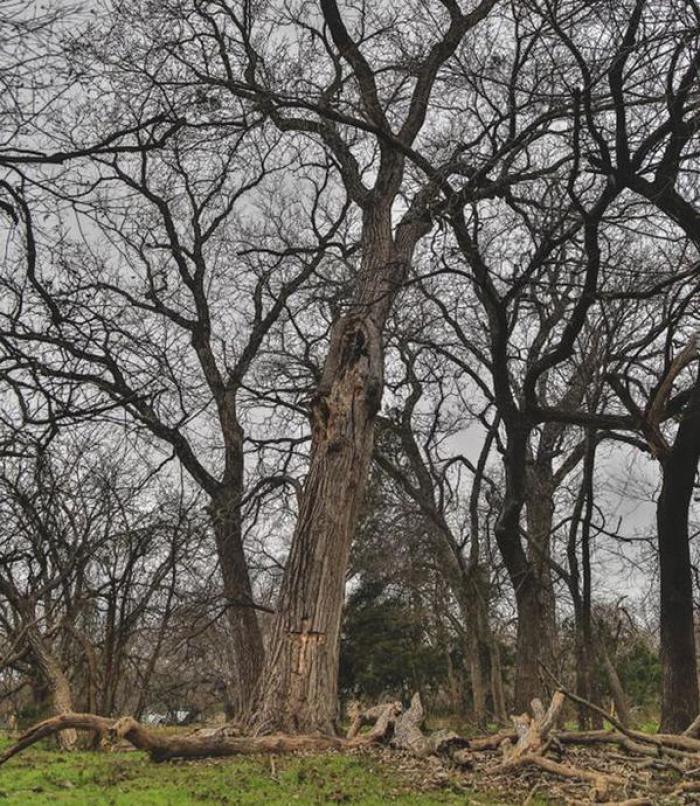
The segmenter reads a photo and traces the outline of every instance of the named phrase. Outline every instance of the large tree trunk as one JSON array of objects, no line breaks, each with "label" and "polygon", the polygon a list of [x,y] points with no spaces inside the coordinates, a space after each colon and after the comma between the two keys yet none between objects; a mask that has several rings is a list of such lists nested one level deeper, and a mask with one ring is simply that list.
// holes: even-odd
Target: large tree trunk
[{"label": "large tree trunk", "polygon": [[479,727],[484,728],[486,724],[486,689],[483,672],[481,657],[481,646],[478,634],[475,630],[471,635],[469,643],[469,668],[472,692],[473,712],[473,720]]},{"label": "large tree trunk", "polygon": [[[212,501],[210,508],[223,582],[231,647],[232,670],[235,692],[230,708],[232,717],[239,718],[250,711],[263,669],[265,655],[262,634],[255,607],[248,569],[243,547],[240,508],[241,488],[231,490],[225,489]],[[242,466],[239,474],[242,482]]]},{"label": "large tree trunk", "polygon": [[660,629],[662,672],[662,698],[661,729],[666,732],[682,732],[698,714],[698,683],[695,651],[693,617],[693,589],[688,526],[689,507],[700,455],[700,376],[698,376],[678,429],[674,443],[668,455],[661,461],[663,477],[661,492],[657,504],[657,517],[660,575]]},{"label": "large tree trunk", "polygon": [[542,690],[542,674],[539,662],[549,655],[543,650],[545,629],[537,579],[529,572],[519,578],[516,590],[516,599],[518,622],[516,646],[516,672],[514,698],[514,710],[518,713],[528,711],[531,702]]},{"label": "large tree trunk", "polygon": [[528,558],[531,565],[538,599],[540,604],[542,633],[540,641],[540,658],[550,669],[555,670],[556,660],[556,601],[550,561],[551,555],[551,537],[554,513],[554,483],[551,459],[547,458],[543,461],[537,461],[528,473],[528,487],[526,507],[526,518],[528,541]]},{"label": "large tree trunk", "polygon": [[[26,633],[32,654],[48,687],[52,711],[57,716],[70,714],[73,710],[70,684],[57,659],[53,654],[35,626],[29,626]],[[77,742],[77,734],[74,728],[69,728],[58,733],[58,739],[60,747],[65,750],[73,750]]]},{"label": "large tree trunk", "polygon": [[364,211],[362,260],[353,309],[334,323],[322,378],[314,396],[312,408],[312,440],[310,465],[302,496],[298,520],[284,574],[255,721],[258,730],[278,729],[290,732],[336,731],[339,643],[346,574],[351,542],[364,492],[372,452],[375,417],[380,406],[383,387],[383,359],[382,330],[405,274],[417,239],[425,232],[425,222],[417,227],[414,222],[402,222],[392,238],[390,205],[375,204]]},{"label": "large tree trunk", "polygon": [[516,712],[526,712],[530,706],[531,701],[541,695],[540,660],[549,658],[546,614],[542,607],[539,585],[530,560],[521,542],[520,521],[526,494],[526,468],[529,427],[524,423],[517,424],[511,423],[508,429],[508,443],[504,459],[506,481],[504,498],[495,528],[495,537],[515,593],[517,620],[516,672],[514,698],[514,708]]},{"label": "large tree trunk", "polygon": [[503,676],[499,645],[496,636],[489,630],[490,681],[493,706],[493,712],[496,723],[507,724],[508,720],[503,680]]}]

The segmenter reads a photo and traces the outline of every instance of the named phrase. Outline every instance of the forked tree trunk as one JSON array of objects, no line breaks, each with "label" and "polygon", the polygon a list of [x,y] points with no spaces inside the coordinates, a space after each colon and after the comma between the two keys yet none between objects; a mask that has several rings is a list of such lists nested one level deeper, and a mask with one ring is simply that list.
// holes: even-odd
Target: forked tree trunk
[{"label": "forked tree trunk", "polygon": [[698,714],[698,681],[695,651],[693,615],[693,588],[688,526],[689,508],[700,455],[700,374],[683,414],[672,449],[661,461],[663,477],[661,492],[657,504],[657,517],[660,575],[660,619],[662,674],[662,697],[661,730],[667,732],[683,732]]},{"label": "forked tree trunk", "polygon": [[363,255],[353,309],[333,324],[324,371],[312,404],[312,441],[309,471],[304,486],[297,523],[283,579],[254,723],[259,730],[277,729],[289,732],[335,732],[337,717],[337,684],[340,630],[349,552],[364,491],[372,452],[374,423],[381,401],[383,386],[383,358],[382,331],[418,239],[426,230],[426,222],[402,222],[392,238],[390,205],[375,205],[365,210],[363,226]]},{"label": "forked tree trunk", "polygon": [[265,655],[262,634],[255,607],[248,569],[243,547],[240,511],[240,490],[222,490],[210,507],[223,583],[231,651],[233,685],[233,698],[229,708],[231,717],[239,718],[248,713],[254,701],[255,692],[262,673]]}]

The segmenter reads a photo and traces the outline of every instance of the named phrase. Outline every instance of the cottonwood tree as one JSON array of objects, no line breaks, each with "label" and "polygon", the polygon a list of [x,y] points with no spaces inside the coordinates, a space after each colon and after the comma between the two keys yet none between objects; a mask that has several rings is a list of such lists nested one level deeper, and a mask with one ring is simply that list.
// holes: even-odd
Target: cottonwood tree
[{"label": "cottonwood tree", "polygon": [[[430,230],[429,204],[437,192],[434,181],[416,184],[407,168],[407,156],[419,145],[441,70],[496,3],[486,0],[464,14],[456,3],[443,2],[437,16],[427,15],[423,36],[417,36],[412,11],[391,6],[374,12],[364,9],[347,19],[333,0],[323,1],[320,12],[302,7],[291,16],[281,15],[280,25],[293,25],[300,39],[283,53],[276,47],[275,61],[295,66],[286,74],[271,70],[272,54],[261,50],[262,36],[277,42],[282,31],[265,30],[247,11],[213,3],[198,9],[206,31],[219,45],[222,61],[217,75],[208,74],[206,80],[261,106],[280,130],[316,139],[337,164],[348,195],[362,212],[360,265],[353,285],[351,302],[333,324],[325,366],[312,403],[312,441],[309,470],[305,482],[296,529],[282,584],[256,719],[258,726],[331,732],[335,724],[339,636],[347,558],[372,452],[373,425],[381,398],[383,382],[382,332],[419,240]],[[391,17],[398,35],[382,33],[384,20]],[[301,65],[296,47],[302,48],[313,72]],[[246,58],[242,65],[233,59],[241,47]],[[397,208],[402,192],[408,195]]]},{"label": "cottonwood tree", "polygon": [[[337,673],[341,618],[349,553],[366,486],[384,383],[387,324],[407,280],[426,292],[433,317],[446,323],[451,344],[421,344],[464,372],[464,411],[478,414],[503,464],[503,491],[490,491],[500,513],[494,533],[512,584],[518,612],[516,708],[542,692],[538,663],[554,656],[555,617],[551,546],[556,487],[590,452],[591,439],[576,429],[640,429],[640,417],[620,409],[580,411],[597,351],[588,349],[585,324],[602,311],[618,264],[642,229],[630,197],[658,198],[661,211],[683,227],[693,220],[677,197],[686,187],[695,121],[693,34],[678,6],[650,32],[637,68],[642,84],[656,54],[668,59],[670,104],[651,90],[634,106],[635,134],[625,116],[624,73],[646,4],[522,3],[385,3],[379,7],[272,3],[264,16],[249,4],[211,1],[149,5],[121,2],[72,44],[72,65],[94,81],[58,160],[83,158],[80,175],[31,174],[52,202],[11,196],[22,231],[14,233],[1,332],[7,381],[38,386],[66,416],[115,405],[124,409],[140,437],[174,455],[210,499],[240,684],[238,707],[258,729],[333,732],[337,710]],[[257,492],[292,488],[285,524],[295,522],[265,660],[256,599],[244,547],[244,514]],[[395,476],[437,531],[451,579],[464,581],[463,548],[435,497],[441,480],[416,441],[414,415],[425,381],[408,377],[410,393],[391,458]],[[267,438],[255,407],[283,407],[295,414],[288,433]],[[284,389],[258,388],[290,354],[309,374]],[[696,271],[672,260],[672,271],[653,275],[646,294],[653,299]],[[602,32],[601,47],[592,54],[575,42]],[[36,212],[56,202],[60,212],[39,225]],[[334,283],[334,262],[342,279],[336,297],[316,287]],[[299,422],[305,413],[311,423],[309,457],[298,456],[309,440]],[[479,544],[478,507],[469,513],[473,544]],[[440,230],[424,255],[418,250],[437,220]],[[245,460],[246,449],[256,453],[258,480]],[[541,69],[553,56],[565,55],[555,71]],[[615,149],[606,146],[608,124],[616,129]],[[288,470],[307,470],[303,488]],[[75,145],[93,132],[91,151]],[[55,164],[40,154],[30,159],[39,166]],[[659,353],[644,371],[659,373]],[[662,241],[647,231],[643,246]],[[105,118],[119,121],[113,138]],[[95,91],[109,99],[109,117]],[[464,595],[464,619],[474,617]],[[681,30],[683,47],[669,44]]]}]

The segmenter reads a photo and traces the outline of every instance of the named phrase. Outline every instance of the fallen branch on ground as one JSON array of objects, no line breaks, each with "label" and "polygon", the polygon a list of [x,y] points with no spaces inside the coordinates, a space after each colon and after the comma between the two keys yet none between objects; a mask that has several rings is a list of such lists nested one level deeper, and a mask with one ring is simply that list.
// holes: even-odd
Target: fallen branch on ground
[{"label": "fallen branch on ground", "polygon": [[255,737],[227,737],[223,733],[207,736],[192,735],[188,736],[168,735],[148,730],[130,716],[115,720],[90,714],[70,713],[50,718],[32,727],[21,736],[17,742],[0,756],[0,765],[38,741],[67,729],[104,732],[110,741],[124,739],[140,750],[147,752],[153,761],[159,762],[175,758],[197,758],[245,755],[260,753],[282,753],[303,750],[321,751],[369,743],[363,738],[350,742],[334,737],[274,735]]},{"label": "fallen branch on ground", "polygon": [[[683,794],[700,791],[700,783],[690,780],[700,767],[700,740],[688,735],[648,735],[626,728],[607,715],[615,729],[575,732],[556,729],[565,698],[583,701],[561,688],[555,694],[546,712],[539,699],[531,704],[533,716],[526,714],[513,718],[514,730],[467,740],[450,731],[442,730],[429,734],[423,732],[424,711],[419,695],[415,695],[406,711],[398,701],[377,706],[356,714],[346,737],[277,735],[249,736],[233,735],[225,728],[185,735],[169,734],[147,728],[131,717],[112,719],[91,714],[71,713],[50,718],[30,728],[0,758],[0,765],[40,740],[68,729],[100,733],[109,741],[125,740],[157,762],[178,758],[192,759],[241,755],[289,753],[307,751],[347,750],[381,744],[421,757],[437,755],[459,766],[478,767],[484,763],[490,774],[509,773],[525,768],[534,768],[560,778],[594,784],[594,799],[633,806],[649,803],[648,799],[638,797],[619,801],[608,800],[610,790],[624,787],[635,780],[634,756],[642,756],[642,763],[685,778],[678,783],[676,793]],[[555,749],[561,757],[571,745],[589,746],[606,744],[615,745],[632,757],[616,756],[622,761],[628,760],[627,778],[617,771],[596,770],[594,765],[572,765],[560,757],[552,758],[546,754]],[[503,759],[494,766],[485,753],[502,751]],[[361,729],[368,724],[369,730],[361,734]]]},{"label": "fallen branch on ground", "polygon": [[[627,728],[622,722],[599,706],[578,695],[566,689],[549,669],[544,664],[540,664],[544,670],[556,684],[558,691],[573,702],[582,705],[601,716],[632,742],[629,749],[646,744],[655,747],[658,755],[665,754],[678,758],[687,758],[699,762],[700,746],[700,740],[687,735],[687,731],[683,734],[648,734]],[[692,723],[691,728],[700,721],[700,716]]]},{"label": "fallen branch on ground", "polygon": [[556,691],[546,712],[540,700],[535,698],[531,704],[533,718],[527,714],[512,717],[518,739],[514,748],[508,738],[503,741],[502,748],[505,758],[503,762],[495,771],[502,772],[526,766],[534,766],[561,777],[590,782],[594,784],[597,794],[604,795],[611,787],[622,786],[626,783],[622,777],[605,773],[595,770],[587,770],[551,760],[544,755],[551,741],[550,737],[556,725],[566,697],[561,691]]}]

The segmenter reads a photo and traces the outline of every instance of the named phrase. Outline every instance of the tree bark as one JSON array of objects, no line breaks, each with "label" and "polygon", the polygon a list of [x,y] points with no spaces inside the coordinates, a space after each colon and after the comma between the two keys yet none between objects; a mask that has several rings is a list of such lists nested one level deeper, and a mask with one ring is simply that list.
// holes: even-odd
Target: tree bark
[{"label": "tree bark", "polygon": [[694,613],[694,629],[695,651],[696,662],[698,681],[698,689],[700,693],[700,613],[696,610]]},{"label": "tree bark", "polygon": [[253,721],[258,731],[275,729],[295,733],[335,733],[337,717],[337,683],[340,630],[348,556],[372,455],[374,422],[380,406],[383,387],[383,356],[382,331],[418,240],[427,229],[426,221],[404,218],[392,237],[390,204],[377,202],[364,211],[362,247],[363,253],[353,308],[334,323],[322,377],[312,402],[312,441],[309,471],[304,486],[297,523],[279,597],[268,657]]},{"label": "tree bark", "polygon": [[679,425],[674,443],[667,456],[661,459],[663,479],[657,506],[657,516],[660,580],[660,628],[662,675],[662,697],[661,730],[668,732],[682,732],[698,714],[698,682],[695,652],[693,614],[693,589],[688,526],[689,508],[700,455],[700,378],[699,374]]},{"label": "tree bark", "polygon": [[556,601],[551,567],[549,561],[551,557],[551,537],[554,513],[554,496],[555,486],[551,458],[536,461],[528,474],[526,510],[526,522],[528,538],[528,558],[531,564],[538,598],[540,603],[541,619],[540,657],[550,669],[554,669],[556,664]]},{"label": "tree bark", "polygon": [[[593,628],[591,560],[591,531],[594,508],[594,479],[597,442],[595,432],[590,429],[586,436],[582,482],[571,523],[567,551],[569,562],[569,577],[567,581],[573,601],[575,622],[576,680],[577,695],[583,700],[577,703],[579,728],[583,730],[590,728],[603,728],[603,723],[600,714],[589,709],[584,701],[599,703],[598,691],[594,691],[594,674],[595,662],[598,655],[597,643]],[[581,562],[579,567],[576,546],[579,523],[581,527]]]},{"label": "tree bark", "polygon": [[[72,713],[72,696],[70,684],[58,661],[35,626],[31,625],[27,631],[27,638],[33,656],[48,687],[52,710],[56,717]],[[58,733],[58,741],[62,750],[74,750],[77,742],[77,734],[75,729],[69,728]]]},{"label": "tree bark", "polygon": [[506,724],[508,719],[504,689],[502,667],[500,655],[500,650],[496,636],[490,633],[489,638],[490,672],[491,691],[492,695],[494,716],[497,722],[501,724]]},{"label": "tree bark", "polygon": [[525,423],[517,424],[508,424],[508,442],[504,458],[506,481],[505,492],[500,514],[494,530],[497,543],[505,564],[515,595],[517,613],[516,670],[514,701],[514,708],[518,713],[527,711],[532,700],[537,698],[541,690],[539,664],[547,639],[545,635],[546,629],[537,580],[532,565],[522,544],[520,530],[520,521],[526,494],[526,475],[527,445],[530,429]]},{"label": "tree bark", "polygon": [[478,632],[475,630],[470,631],[470,639],[468,643],[469,659],[469,668],[472,692],[473,710],[473,720],[480,727],[485,727],[486,723],[486,690],[485,686],[481,660],[481,647]]},{"label": "tree bark", "polygon": [[71,634],[79,644],[82,650],[86,665],[85,677],[86,681],[87,705],[89,712],[94,713],[97,711],[98,677],[98,663],[96,651],[91,641],[83,631],[75,627],[75,625],[69,624],[67,628]]},{"label": "tree bark", "polygon": [[[239,484],[235,489],[223,489],[212,501],[210,508],[223,584],[231,647],[232,677],[236,686],[230,707],[232,718],[239,718],[247,714],[252,706],[263,669],[265,655],[262,634],[255,607],[248,569],[243,546],[240,508],[241,488]],[[240,472],[241,486],[243,469],[241,465]]]}]

